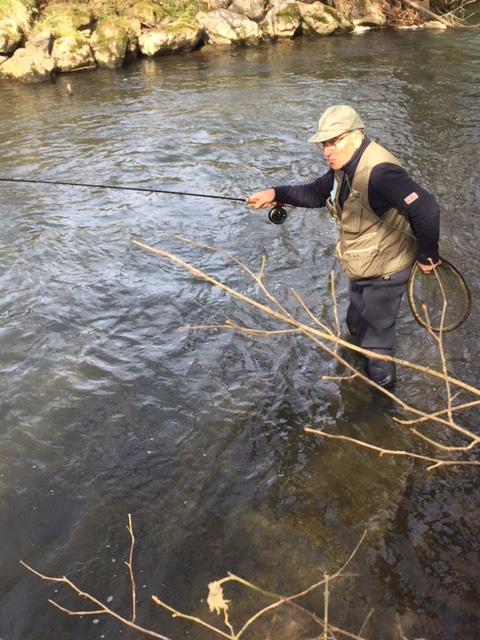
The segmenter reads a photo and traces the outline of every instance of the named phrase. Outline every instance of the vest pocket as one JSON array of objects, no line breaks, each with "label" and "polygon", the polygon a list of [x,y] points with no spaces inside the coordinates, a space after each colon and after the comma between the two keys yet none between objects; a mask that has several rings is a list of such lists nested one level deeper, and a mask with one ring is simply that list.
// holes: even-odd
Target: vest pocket
[{"label": "vest pocket", "polygon": [[373,238],[378,234],[374,232],[353,240],[344,240],[337,245],[337,252],[341,262],[349,278],[354,279],[359,279],[377,276],[378,265],[376,260],[379,253],[379,245]]}]

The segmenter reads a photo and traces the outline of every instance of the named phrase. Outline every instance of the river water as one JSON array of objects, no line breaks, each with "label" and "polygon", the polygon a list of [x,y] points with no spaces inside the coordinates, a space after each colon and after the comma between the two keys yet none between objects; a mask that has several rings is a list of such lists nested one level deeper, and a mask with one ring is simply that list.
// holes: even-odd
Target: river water
[{"label": "river water", "polygon": [[[322,212],[295,209],[281,227],[241,204],[216,200],[61,187],[0,184],[1,245],[0,358],[1,377],[0,478],[0,637],[5,640],[136,638],[141,636],[102,616],[68,617],[47,604],[48,597],[76,610],[88,607],[55,585],[42,582],[18,565],[21,558],[48,575],[66,575],[129,617],[127,516],[133,514],[139,621],[173,638],[210,638],[212,634],[159,612],[149,599],[153,593],[186,612],[206,616],[207,583],[231,571],[273,592],[289,594],[307,587],[342,565],[366,529],[368,533],[346,577],[330,585],[330,621],[356,634],[373,607],[363,637],[386,640],[401,638],[474,639],[480,633],[480,575],[479,476],[476,468],[429,471],[410,459],[375,456],[369,451],[303,433],[307,425],[393,447],[428,452],[392,421],[405,413],[361,384],[321,379],[340,372],[326,355],[299,337],[256,338],[231,333],[178,330],[189,324],[220,324],[226,319],[272,329],[275,325],[179,267],[132,247],[132,237],[171,251],[246,294],[256,296],[259,291],[225,255],[209,253],[171,238],[174,233],[223,249],[259,272],[262,255],[268,258],[264,282],[287,308],[294,310],[293,286],[324,322],[333,321],[327,273],[333,268],[335,230]],[[323,108],[338,102],[354,104],[368,124],[368,133],[393,151],[415,177],[438,197],[442,211],[442,251],[462,268],[474,294],[473,313],[464,326],[445,340],[452,373],[476,385],[479,371],[478,320],[479,105],[480,32],[373,32],[358,36],[293,41],[257,49],[209,51],[139,63],[119,71],[63,76],[56,83],[32,87],[0,83],[0,176],[131,185],[243,197],[257,189],[280,183],[309,181],[325,169],[316,149],[306,143]],[[438,364],[435,347],[404,306],[399,320],[397,353],[402,357]],[[287,640],[319,636],[295,610],[260,623],[249,637]],[[419,375],[400,370],[398,395],[431,410],[444,405],[444,389]],[[268,601],[233,587],[228,593],[235,623]],[[336,267],[339,313],[346,310],[346,282]],[[322,591],[305,602],[322,616]],[[478,428],[478,414],[469,414],[468,426]]]}]

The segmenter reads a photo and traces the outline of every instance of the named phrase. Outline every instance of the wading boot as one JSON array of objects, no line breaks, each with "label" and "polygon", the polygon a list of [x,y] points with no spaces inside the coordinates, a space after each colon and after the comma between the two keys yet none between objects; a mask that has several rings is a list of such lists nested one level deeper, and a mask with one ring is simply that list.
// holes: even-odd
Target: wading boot
[{"label": "wading boot", "polygon": [[394,387],[396,380],[396,368],[394,363],[379,360],[367,359],[365,365],[365,371],[368,377],[378,385],[386,389],[390,390]]}]

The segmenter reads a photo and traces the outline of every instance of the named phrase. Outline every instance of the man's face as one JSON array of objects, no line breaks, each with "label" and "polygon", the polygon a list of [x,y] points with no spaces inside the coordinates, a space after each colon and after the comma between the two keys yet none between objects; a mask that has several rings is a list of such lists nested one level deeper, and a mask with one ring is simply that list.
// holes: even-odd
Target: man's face
[{"label": "man's face", "polygon": [[319,144],[322,151],[323,156],[332,170],[338,170],[348,163],[358,148],[357,140],[359,131],[351,131],[342,134],[332,139]]}]

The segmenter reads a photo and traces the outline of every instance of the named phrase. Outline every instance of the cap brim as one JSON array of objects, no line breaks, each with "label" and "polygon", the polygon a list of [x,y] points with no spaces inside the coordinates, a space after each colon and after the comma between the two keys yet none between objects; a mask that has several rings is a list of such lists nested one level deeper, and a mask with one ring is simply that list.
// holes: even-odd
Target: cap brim
[{"label": "cap brim", "polygon": [[322,143],[337,137],[343,134],[348,132],[350,130],[344,128],[340,128],[337,130],[331,128],[328,132],[322,131],[318,131],[312,136],[308,139],[308,143]]}]

